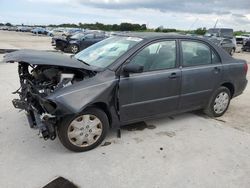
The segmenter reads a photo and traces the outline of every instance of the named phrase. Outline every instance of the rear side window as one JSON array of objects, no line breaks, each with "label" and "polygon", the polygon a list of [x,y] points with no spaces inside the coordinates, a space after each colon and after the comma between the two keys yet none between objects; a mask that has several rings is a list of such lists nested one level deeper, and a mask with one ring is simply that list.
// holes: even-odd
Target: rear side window
[{"label": "rear side window", "polygon": [[202,43],[193,41],[183,41],[181,42],[182,52],[183,62],[183,66],[193,66],[210,64],[212,63],[211,52],[211,48],[206,45]]},{"label": "rear side window", "polygon": [[212,53],[212,62],[213,64],[220,63],[221,62],[220,57],[216,54],[218,53],[216,53],[212,50],[211,49]]}]

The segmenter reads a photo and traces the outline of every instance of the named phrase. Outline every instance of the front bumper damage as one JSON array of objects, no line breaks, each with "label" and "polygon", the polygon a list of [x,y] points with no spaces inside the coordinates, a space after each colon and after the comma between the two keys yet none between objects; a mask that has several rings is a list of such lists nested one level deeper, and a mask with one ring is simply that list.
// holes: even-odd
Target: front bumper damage
[{"label": "front bumper damage", "polygon": [[[41,114],[39,113],[42,113],[31,105],[24,101],[20,99],[14,99],[13,101],[12,99],[13,106],[18,109],[25,110],[26,115],[30,128],[37,129],[38,129],[40,133],[45,140],[49,139],[54,140],[56,137],[56,125],[59,120],[59,117],[46,112],[44,112]],[[46,108],[44,107],[45,105],[41,101],[37,101],[42,108]],[[47,105],[50,103],[46,102],[48,103]]]}]

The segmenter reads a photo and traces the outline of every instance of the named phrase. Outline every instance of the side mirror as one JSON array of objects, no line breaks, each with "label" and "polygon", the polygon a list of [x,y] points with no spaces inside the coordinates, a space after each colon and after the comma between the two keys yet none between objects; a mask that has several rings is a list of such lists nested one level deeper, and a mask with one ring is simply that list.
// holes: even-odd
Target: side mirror
[{"label": "side mirror", "polygon": [[143,66],[142,65],[132,64],[128,63],[130,64],[128,64],[123,67],[123,71],[126,75],[127,77],[129,74],[130,73],[139,73],[143,72]]}]

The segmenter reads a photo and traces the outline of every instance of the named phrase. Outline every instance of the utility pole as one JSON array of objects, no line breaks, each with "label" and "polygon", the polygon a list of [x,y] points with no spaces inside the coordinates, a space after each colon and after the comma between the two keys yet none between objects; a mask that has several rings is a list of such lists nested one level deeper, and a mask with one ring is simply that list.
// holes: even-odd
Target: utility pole
[{"label": "utility pole", "polygon": [[218,18],[215,23],[214,28],[216,28],[218,22]]}]

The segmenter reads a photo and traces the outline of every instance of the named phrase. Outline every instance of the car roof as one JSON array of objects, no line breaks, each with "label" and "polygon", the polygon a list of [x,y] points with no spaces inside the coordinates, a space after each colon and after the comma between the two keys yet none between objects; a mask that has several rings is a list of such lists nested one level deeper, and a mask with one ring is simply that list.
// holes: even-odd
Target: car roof
[{"label": "car roof", "polygon": [[123,32],[125,33],[121,32],[120,33],[116,33],[113,35],[117,36],[134,37],[145,39],[154,39],[169,38],[173,39],[174,38],[191,39],[202,39],[202,38],[195,36],[190,36],[179,33],[170,33],[154,32]]},{"label": "car roof", "polygon": [[[191,36],[186,35],[177,33],[169,33],[151,32],[122,32],[118,33],[115,33],[114,36],[129,37],[134,37],[141,38],[144,40],[140,42],[139,45],[135,46],[131,49],[131,53],[126,54],[117,60],[122,62],[124,61],[133,53],[137,50],[141,48],[146,44],[150,42],[155,40],[168,39],[177,39],[196,40],[207,43],[208,44],[214,48],[218,53],[219,54],[222,61],[232,60],[232,57],[223,49],[217,45],[203,37]],[[111,70],[117,70],[117,69],[120,65],[119,63],[117,64],[115,63],[109,66],[110,71]]]}]

